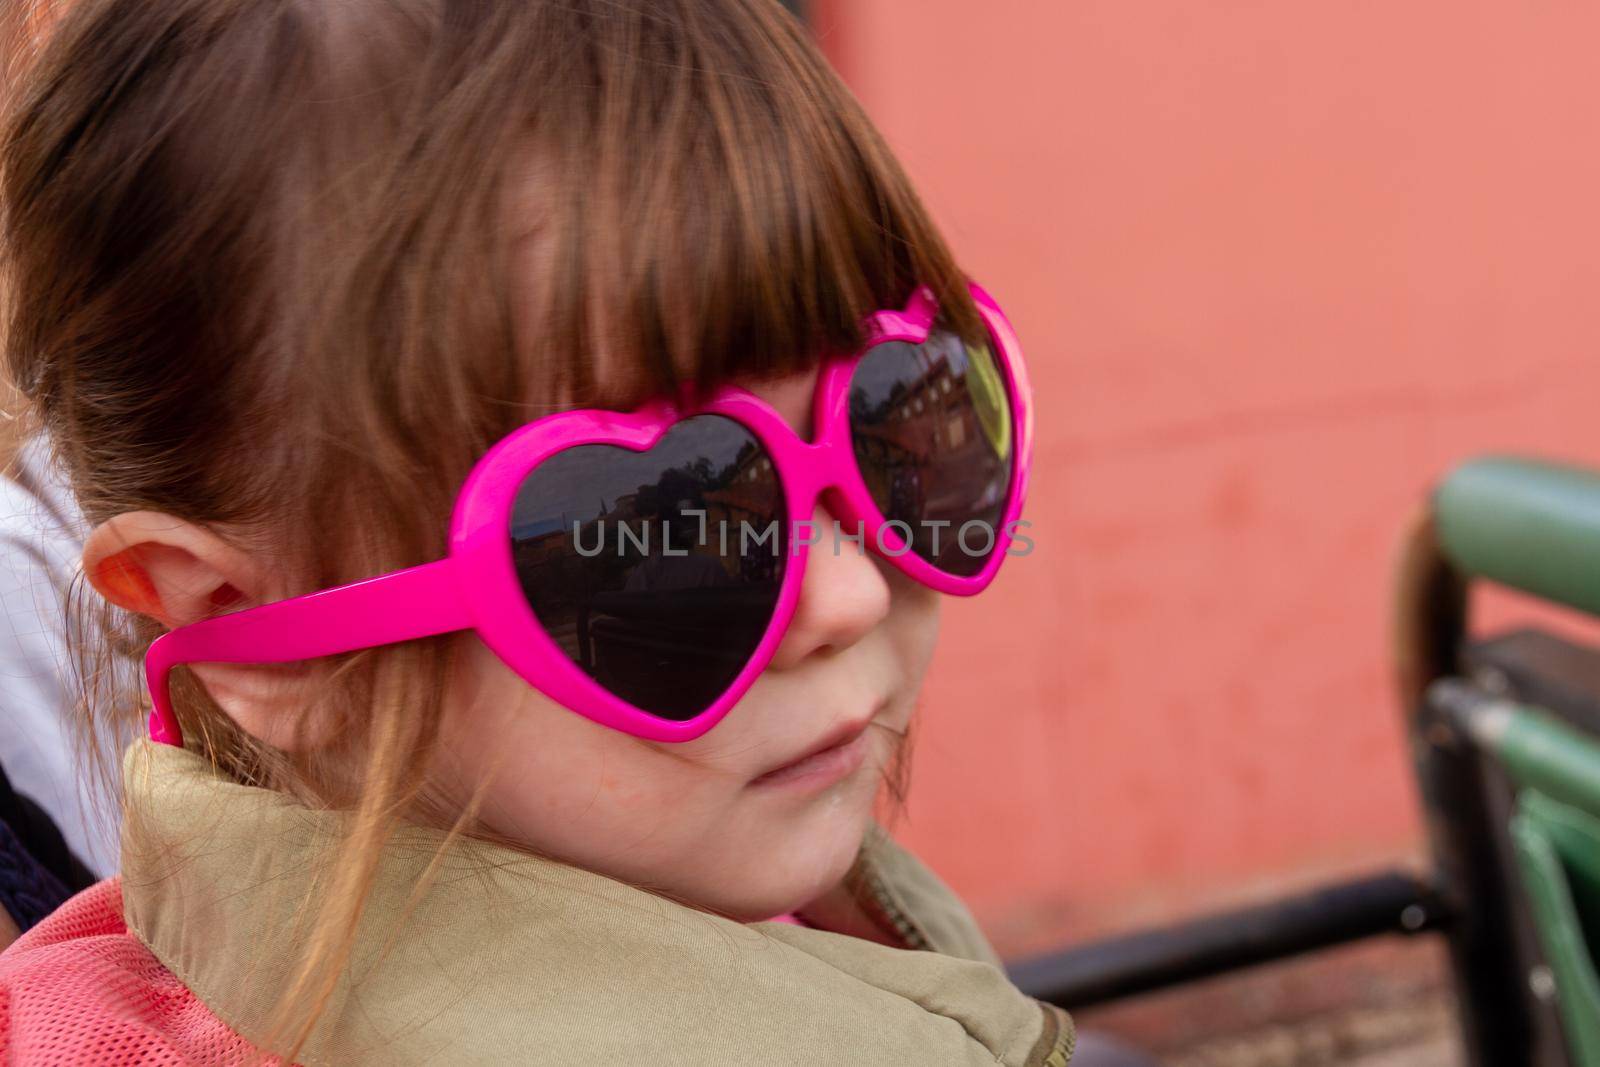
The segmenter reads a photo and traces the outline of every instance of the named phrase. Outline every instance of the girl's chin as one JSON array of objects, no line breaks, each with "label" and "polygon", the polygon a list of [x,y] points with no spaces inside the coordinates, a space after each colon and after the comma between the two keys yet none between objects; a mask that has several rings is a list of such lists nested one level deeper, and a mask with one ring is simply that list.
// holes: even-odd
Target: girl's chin
[{"label": "girl's chin", "polygon": [[855,862],[870,818],[870,802],[856,809],[842,805],[795,820],[799,825],[791,827],[774,827],[769,837],[750,848],[741,889],[718,910],[739,921],[756,922],[788,914],[821,897],[836,887]]}]

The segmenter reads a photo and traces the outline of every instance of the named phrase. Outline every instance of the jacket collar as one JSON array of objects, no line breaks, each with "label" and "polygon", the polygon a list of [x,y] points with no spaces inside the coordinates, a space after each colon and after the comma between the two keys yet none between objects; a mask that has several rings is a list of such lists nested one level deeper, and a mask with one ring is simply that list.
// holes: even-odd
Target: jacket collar
[{"label": "jacket collar", "polygon": [[[542,1062],[586,1063],[639,1058],[707,1067],[796,1059],[786,1045],[807,1048],[807,1061],[837,1063],[967,1062],[951,1054],[959,1046],[977,1063],[1064,1064],[1072,1042],[1070,1020],[1018,993],[994,966],[994,956],[961,903],[919,863],[875,827],[850,878],[870,915],[899,931],[913,952],[821,930],[771,923],[746,925],[691,909],[588,871],[419,827],[404,827],[386,848],[349,968],[301,1059],[304,1063]],[[327,889],[326,855],[341,832],[341,815],[302,807],[287,796],[227,781],[193,752],[146,742],[131,747],[125,765],[129,812],[123,867],[124,909],[129,929],[224,1022],[254,1044],[264,1042],[312,903]]]}]

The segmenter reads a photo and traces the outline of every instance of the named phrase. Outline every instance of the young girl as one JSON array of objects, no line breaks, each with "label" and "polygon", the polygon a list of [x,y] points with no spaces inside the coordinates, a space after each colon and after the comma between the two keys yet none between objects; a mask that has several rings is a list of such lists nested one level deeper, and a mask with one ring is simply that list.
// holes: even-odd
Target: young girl
[{"label": "young girl", "polygon": [[[0,1051],[21,1062],[543,1063],[1061,1064],[1074,1047],[1070,1020],[1012,988],[962,904],[871,822],[875,798],[897,775],[945,593],[978,593],[1013,550],[1031,427],[1020,354],[996,304],[966,281],[883,143],[791,17],[765,0],[78,0],[25,69],[2,147],[7,357],[92,522],[83,573],[108,606],[85,737],[151,717],[151,736],[126,751],[123,874],[80,895],[0,957]],[[150,704],[117,663],[145,656]]]}]

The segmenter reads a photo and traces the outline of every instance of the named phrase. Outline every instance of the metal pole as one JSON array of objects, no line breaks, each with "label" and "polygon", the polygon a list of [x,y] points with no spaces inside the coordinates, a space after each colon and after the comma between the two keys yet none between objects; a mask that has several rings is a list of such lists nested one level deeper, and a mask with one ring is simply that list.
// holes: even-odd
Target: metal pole
[{"label": "metal pole", "polygon": [[1482,759],[1448,713],[1429,697],[1433,681],[1458,673],[1467,618],[1467,579],[1441,553],[1431,517],[1419,522],[1408,540],[1400,574],[1396,632],[1401,697],[1438,883],[1454,920],[1445,928],[1464,1041],[1472,1067],[1525,1067],[1533,1063],[1536,1032],[1523,966],[1512,929],[1511,890],[1495,839],[1496,820]]},{"label": "metal pole", "polygon": [[1321,888],[1289,898],[1176,925],[1085,945],[1062,953],[1025,961],[1009,968],[1013,981],[1030,996],[1073,1009],[1152,991],[1383,934],[1413,934],[1431,930],[1446,919],[1431,885],[1415,874],[1395,871]]}]

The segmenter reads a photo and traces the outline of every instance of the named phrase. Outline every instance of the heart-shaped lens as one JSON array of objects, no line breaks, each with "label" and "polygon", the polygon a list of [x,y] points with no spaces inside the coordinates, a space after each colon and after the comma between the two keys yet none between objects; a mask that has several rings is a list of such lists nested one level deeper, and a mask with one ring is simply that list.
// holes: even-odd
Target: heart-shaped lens
[{"label": "heart-shaped lens", "polygon": [[513,557],[523,592],[542,626],[575,664],[609,692],[658,717],[682,722],[705,711],[728,689],[753,656],[771,622],[778,600],[786,559],[786,509],[773,461],[758,440],[737,421],[709,414],[680,422],[645,453],[610,445],[579,445],[551,456],[527,476],[516,495],[511,526]]},{"label": "heart-shaped lens", "polygon": [[979,574],[996,549],[1011,480],[1014,457],[1012,412],[1003,373],[989,344],[969,344],[954,334],[937,330],[921,345],[890,341],[873,347],[860,361],[852,377],[849,406],[854,453],[867,488],[885,518],[909,536],[911,550],[945,573],[965,577]]}]

